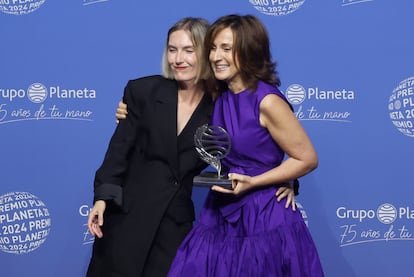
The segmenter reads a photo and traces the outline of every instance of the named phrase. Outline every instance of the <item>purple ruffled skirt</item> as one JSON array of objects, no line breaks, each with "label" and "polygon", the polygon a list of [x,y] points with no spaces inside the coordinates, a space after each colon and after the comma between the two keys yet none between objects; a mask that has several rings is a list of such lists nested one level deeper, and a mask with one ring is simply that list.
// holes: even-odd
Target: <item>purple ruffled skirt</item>
[{"label": "purple ruffled skirt", "polygon": [[214,192],[210,192],[197,223],[180,246],[172,265],[168,276],[173,277],[183,276],[187,277],[241,277],[245,276],[258,277],[272,276],[291,277],[319,277],[324,276],[317,251],[308,229],[299,211],[293,211],[284,207],[286,199],[278,203],[275,196],[276,187],[271,187],[252,192],[239,198],[230,197]]}]

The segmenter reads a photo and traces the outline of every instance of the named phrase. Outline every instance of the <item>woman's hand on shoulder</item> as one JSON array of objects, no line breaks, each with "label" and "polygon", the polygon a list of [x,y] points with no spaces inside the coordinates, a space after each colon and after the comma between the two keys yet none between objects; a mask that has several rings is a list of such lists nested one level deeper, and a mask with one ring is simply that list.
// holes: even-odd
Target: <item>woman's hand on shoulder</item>
[{"label": "woman's hand on shoulder", "polygon": [[118,104],[118,106],[116,112],[116,122],[119,123],[119,121],[125,119],[128,113],[127,108],[127,104],[123,103],[125,102],[120,101]]},{"label": "woman's hand on shoulder", "polygon": [[89,231],[93,236],[97,236],[99,238],[103,237],[103,233],[101,227],[104,223],[104,220],[103,215],[106,208],[106,202],[103,200],[97,200],[89,214],[88,221],[88,227]]}]

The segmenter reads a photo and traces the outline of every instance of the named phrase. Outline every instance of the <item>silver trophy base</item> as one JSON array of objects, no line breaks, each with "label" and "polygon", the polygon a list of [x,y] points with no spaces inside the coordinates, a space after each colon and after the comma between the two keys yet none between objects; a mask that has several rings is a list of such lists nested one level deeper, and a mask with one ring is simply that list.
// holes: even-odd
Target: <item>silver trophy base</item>
[{"label": "silver trophy base", "polygon": [[206,187],[210,187],[214,185],[222,187],[228,189],[232,189],[232,181],[224,177],[223,176],[219,178],[217,172],[213,172],[205,171],[207,172],[203,172],[199,175],[194,177],[193,182],[194,185],[197,186]]}]

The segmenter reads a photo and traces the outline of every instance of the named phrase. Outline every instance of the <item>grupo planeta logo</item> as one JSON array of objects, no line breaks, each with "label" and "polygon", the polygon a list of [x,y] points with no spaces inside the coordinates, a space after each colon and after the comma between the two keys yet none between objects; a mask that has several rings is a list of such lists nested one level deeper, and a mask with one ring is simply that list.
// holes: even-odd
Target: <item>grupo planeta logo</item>
[{"label": "grupo planeta logo", "polygon": [[39,82],[31,83],[27,88],[0,88],[0,125],[25,121],[54,120],[65,120],[88,121],[93,121],[93,115],[92,104],[97,96],[96,90],[87,87],[73,88],[69,88],[58,85],[47,86]]},{"label": "grupo planeta logo", "polygon": [[50,232],[51,226],[51,220],[49,212],[44,202],[36,196],[28,192],[11,192],[0,196],[0,250],[1,250],[7,253],[18,254],[25,254],[34,251],[44,243]]},{"label": "grupo planeta logo", "polygon": [[290,14],[296,11],[297,10],[304,4],[305,0],[249,0],[250,4],[257,10],[262,13],[266,15],[277,16],[282,16]]},{"label": "grupo planeta logo", "polygon": [[39,7],[45,3],[45,0],[0,0],[0,11],[1,11],[7,14],[18,15],[23,15],[31,13],[38,9]]},{"label": "grupo planeta logo", "polygon": [[[320,121],[343,122],[347,123],[351,121],[351,111],[349,110],[355,98],[355,92],[352,90],[343,88],[335,89],[325,89],[318,87],[305,87],[299,84],[292,84],[283,92],[289,102],[294,106],[296,116],[299,120]],[[328,106],[329,110],[326,107],[326,105],[318,105],[328,103],[333,104]]]},{"label": "grupo planeta logo", "polygon": [[389,203],[383,203],[375,209],[357,209],[344,206],[338,207],[336,211],[336,217],[342,222],[339,226],[339,238],[340,246],[343,247],[367,243],[378,242],[401,241],[414,241],[413,230],[414,210],[408,206],[401,206],[399,207]]},{"label": "grupo planeta logo", "polygon": [[389,115],[391,120],[396,129],[405,135],[410,137],[414,137],[414,77],[409,77],[398,84],[393,90],[389,99],[388,105]]}]

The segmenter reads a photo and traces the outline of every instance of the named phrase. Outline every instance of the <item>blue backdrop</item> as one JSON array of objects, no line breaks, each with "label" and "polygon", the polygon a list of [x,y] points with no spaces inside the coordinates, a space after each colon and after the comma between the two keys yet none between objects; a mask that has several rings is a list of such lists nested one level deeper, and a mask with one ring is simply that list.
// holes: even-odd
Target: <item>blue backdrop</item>
[{"label": "blue backdrop", "polygon": [[[278,61],[283,90],[315,144],[320,160],[319,168],[301,180],[299,201],[302,213],[317,245],[326,274],[330,277],[409,276],[414,272],[413,256],[414,240],[413,166],[414,142],[414,39],[412,34],[414,1],[348,0],[316,1],[307,0],[171,1],[93,1],[0,0],[1,51],[0,68],[0,276],[13,277],[65,277],[84,276],[90,256],[93,239],[86,230],[87,216],[92,203],[94,173],[101,163],[115,125],[115,110],[128,80],[160,72],[161,56],[167,29],[183,16],[200,16],[212,21],[225,13],[256,14],[266,25],[270,34],[274,59]],[[206,189],[195,188],[194,197],[198,213],[204,200]]]}]

